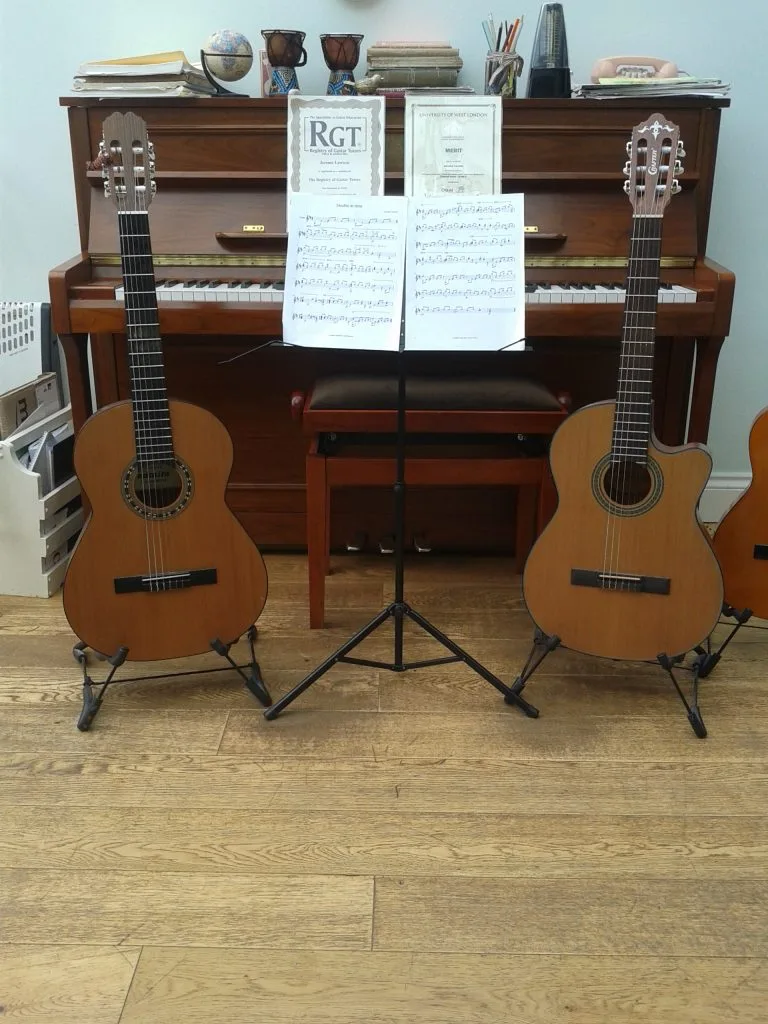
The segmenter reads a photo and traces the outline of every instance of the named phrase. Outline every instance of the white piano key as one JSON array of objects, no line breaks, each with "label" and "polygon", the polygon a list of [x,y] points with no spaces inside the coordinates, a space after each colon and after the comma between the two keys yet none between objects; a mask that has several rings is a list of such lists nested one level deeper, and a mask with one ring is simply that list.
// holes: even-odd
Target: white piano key
[{"label": "white piano key", "polygon": [[244,283],[240,290],[240,301],[244,302],[253,303],[261,301],[261,282],[248,281]]},{"label": "white piano key", "polygon": [[693,301],[695,301],[696,293],[690,289],[688,289],[678,285],[673,285],[672,290],[675,296],[674,301],[683,303]]}]

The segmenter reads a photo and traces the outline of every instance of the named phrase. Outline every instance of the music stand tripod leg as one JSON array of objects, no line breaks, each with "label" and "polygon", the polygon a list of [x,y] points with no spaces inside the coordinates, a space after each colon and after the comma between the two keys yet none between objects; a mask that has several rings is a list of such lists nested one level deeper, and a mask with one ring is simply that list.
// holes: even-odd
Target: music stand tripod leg
[{"label": "music stand tripod leg", "polygon": [[[406,378],[403,322],[401,322],[400,345],[398,352],[398,371],[395,503],[395,600],[378,614],[365,626],[327,658],[313,671],[263,712],[266,720],[273,720],[297,697],[337,663],[348,663],[400,672],[413,669],[462,661],[503,694],[506,703],[518,707],[527,717],[538,717],[539,711],[519,695],[514,688],[505,684],[404,601],[404,546],[405,524],[405,458]],[[403,625],[406,616],[451,652],[451,656],[410,662],[403,661]],[[349,652],[369,636],[391,616],[395,620],[394,643],[394,660],[390,662],[349,657]]]}]

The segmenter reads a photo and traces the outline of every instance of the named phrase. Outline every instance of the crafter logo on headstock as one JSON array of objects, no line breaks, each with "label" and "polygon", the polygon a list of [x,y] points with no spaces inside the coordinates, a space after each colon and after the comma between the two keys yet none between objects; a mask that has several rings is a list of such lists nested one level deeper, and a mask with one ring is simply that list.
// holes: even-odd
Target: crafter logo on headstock
[{"label": "crafter logo on headstock", "polygon": [[330,123],[325,118],[307,118],[304,124],[304,149],[313,152],[330,152],[339,153],[364,152],[367,148],[367,128],[364,118],[352,117]]}]

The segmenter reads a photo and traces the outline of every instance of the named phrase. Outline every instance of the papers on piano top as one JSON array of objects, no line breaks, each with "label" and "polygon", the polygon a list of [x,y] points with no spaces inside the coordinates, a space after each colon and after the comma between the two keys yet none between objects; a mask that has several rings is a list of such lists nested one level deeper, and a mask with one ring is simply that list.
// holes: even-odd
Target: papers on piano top
[{"label": "papers on piano top", "polygon": [[287,256],[283,311],[283,338],[286,343],[325,348],[396,350],[399,345],[407,210],[402,197],[332,197],[298,193],[292,197],[289,208]]},{"label": "papers on piano top", "polygon": [[523,347],[525,315],[523,201],[522,195],[426,198],[404,197],[324,197],[296,194],[290,206],[282,336],[287,343],[326,348],[393,350],[399,348],[405,289],[405,348],[426,350],[494,350]]},{"label": "papers on piano top", "polygon": [[688,75],[681,75],[673,78],[658,78],[636,79],[626,77],[600,78],[598,83],[587,83],[575,88],[574,94],[583,98],[595,99],[639,97],[690,96],[702,96],[713,97],[729,95],[731,84],[715,78],[700,78]]},{"label": "papers on piano top", "polygon": [[101,61],[90,61],[80,64],[72,83],[73,91],[99,96],[122,95],[150,95],[181,96],[212,95],[216,89],[207,79],[200,64],[191,63],[182,51],[165,52]]}]

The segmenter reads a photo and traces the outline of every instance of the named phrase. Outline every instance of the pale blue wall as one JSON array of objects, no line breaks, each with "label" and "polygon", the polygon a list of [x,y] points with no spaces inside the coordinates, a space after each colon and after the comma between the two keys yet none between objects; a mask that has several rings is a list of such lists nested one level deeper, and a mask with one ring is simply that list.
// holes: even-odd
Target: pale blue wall
[{"label": "pale blue wall", "polygon": [[[303,92],[324,91],[326,73],[317,36],[322,32],[365,32],[364,47],[379,38],[446,38],[459,47],[466,65],[461,80],[480,89],[485,45],[479,24],[491,4],[459,0],[297,0],[292,4],[233,0],[0,0],[0,128],[0,298],[46,298],[48,268],[76,253],[75,212],[66,118],[57,98],[69,92],[73,72],[78,62],[163,49],[184,49],[193,60],[203,40],[216,28],[229,27],[243,31],[257,46],[262,27],[302,28],[308,35],[309,63],[299,74]],[[586,81],[594,58],[619,53],[647,53],[671,59],[692,73],[721,77],[733,83],[732,108],[724,112],[708,254],[737,272],[737,286],[732,331],[721,358],[710,442],[719,472],[737,472],[747,468],[746,437],[751,418],[768,402],[768,327],[764,326],[767,291],[763,270],[768,231],[765,195],[768,149],[765,126],[768,6],[763,0],[735,0],[729,6],[713,0],[651,0],[639,4],[608,0],[574,0],[564,3],[573,80]],[[519,47],[526,58],[530,51],[539,5],[526,0],[515,7],[494,9],[497,18],[525,15],[526,23]],[[241,83],[244,92],[259,93],[255,73]]]}]

